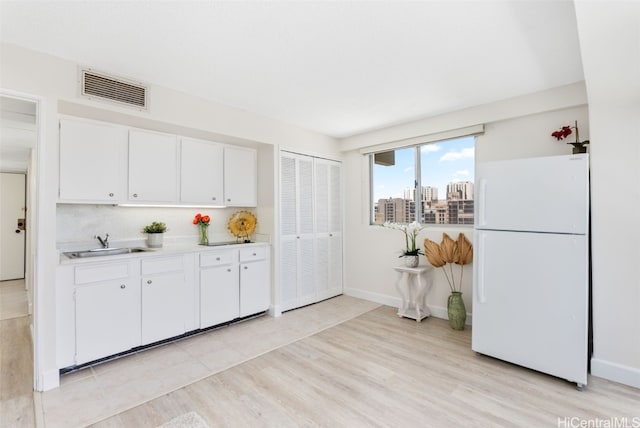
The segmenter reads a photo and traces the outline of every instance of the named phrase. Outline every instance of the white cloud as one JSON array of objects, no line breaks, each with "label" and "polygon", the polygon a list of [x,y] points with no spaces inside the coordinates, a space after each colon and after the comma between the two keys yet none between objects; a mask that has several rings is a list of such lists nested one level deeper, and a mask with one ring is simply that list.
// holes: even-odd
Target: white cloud
[{"label": "white cloud", "polygon": [[443,155],[440,159],[440,161],[454,161],[459,160],[465,158],[469,158],[474,156],[474,148],[473,147],[469,148],[463,148],[460,152],[452,151],[447,153]]},{"label": "white cloud", "polygon": [[427,153],[436,152],[440,150],[441,148],[441,146],[437,144],[426,144],[421,146],[421,153]]},{"label": "white cloud", "polygon": [[415,171],[414,170],[414,168],[412,167],[408,167],[403,170],[406,173]]},{"label": "white cloud", "polygon": [[470,175],[470,171],[465,169],[466,170],[460,170],[456,171],[454,175],[457,176],[468,176]]}]

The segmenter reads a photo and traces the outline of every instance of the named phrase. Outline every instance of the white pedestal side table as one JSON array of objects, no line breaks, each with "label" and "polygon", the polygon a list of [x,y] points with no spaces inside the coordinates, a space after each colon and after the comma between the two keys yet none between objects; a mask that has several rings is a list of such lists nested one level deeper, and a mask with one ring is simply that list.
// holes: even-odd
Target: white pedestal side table
[{"label": "white pedestal side table", "polygon": [[[432,284],[427,283],[425,273],[431,268],[426,266],[412,268],[400,266],[393,269],[399,274],[396,283],[396,288],[402,299],[401,305],[397,313],[398,317],[404,317],[414,319],[419,322],[431,314],[425,302],[426,295]],[[402,280],[404,276],[405,281]]]}]

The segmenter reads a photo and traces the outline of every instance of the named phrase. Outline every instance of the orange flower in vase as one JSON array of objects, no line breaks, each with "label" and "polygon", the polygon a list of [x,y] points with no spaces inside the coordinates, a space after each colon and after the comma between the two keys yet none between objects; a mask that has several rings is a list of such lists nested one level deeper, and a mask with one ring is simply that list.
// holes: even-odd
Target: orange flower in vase
[{"label": "orange flower in vase", "polygon": [[193,220],[193,224],[199,226],[200,235],[199,242],[200,245],[208,245],[208,229],[211,220],[209,215],[202,215],[201,213],[197,213]]}]

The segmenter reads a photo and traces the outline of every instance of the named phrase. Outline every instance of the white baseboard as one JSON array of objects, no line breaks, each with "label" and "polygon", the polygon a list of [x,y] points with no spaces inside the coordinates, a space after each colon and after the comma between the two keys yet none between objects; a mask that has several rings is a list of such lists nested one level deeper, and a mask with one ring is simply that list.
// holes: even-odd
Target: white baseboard
[{"label": "white baseboard", "polygon": [[55,369],[46,371],[39,374],[38,381],[36,386],[36,390],[42,392],[57,388],[59,387],[60,383],[60,379],[59,370]]},{"label": "white baseboard", "polygon": [[273,317],[279,317],[283,314],[282,313],[281,305],[270,305],[269,309],[268,310],[268,315],[272,316]]},{"label": "white baseboard", "polygon": [[[390,296],[359,289],[349,288],[344,288],[344,294],[353,297],[359,298],[392,307],[399,307],[401,303],[401,298],[394,296]],[[427,305],[433,317],[444,319],[448,319],[448,313],[446,307]],[[472,325],[472,314],[467,313],[466,325]]]},{"label": "white baseboard", "polygon": [[627,385],[637,388],[640,388],[640,369],[634,367],[626,366],[608,361],[603,360],[596,358],[591,358],[591,373],[592,375]]},{"label": "white baseboard", "polygon": [[399,307],[401,300],[399,297],[385,295],[364,290],[344,287],[343,294],[350,296],[370,301],[384,305],[394,307]]}]

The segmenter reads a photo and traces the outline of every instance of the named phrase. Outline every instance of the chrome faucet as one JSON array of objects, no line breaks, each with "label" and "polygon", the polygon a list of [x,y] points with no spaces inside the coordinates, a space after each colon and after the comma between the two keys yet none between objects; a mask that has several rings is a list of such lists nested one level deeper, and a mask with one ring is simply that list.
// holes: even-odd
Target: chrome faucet
[{"label": "chrome faucet", "polygon": [[108,237],[109,239],[109,235],[107,232],[104,239],[102,238],[98,235],[94,236],[96,237],[104,249],[109,247]]}]

